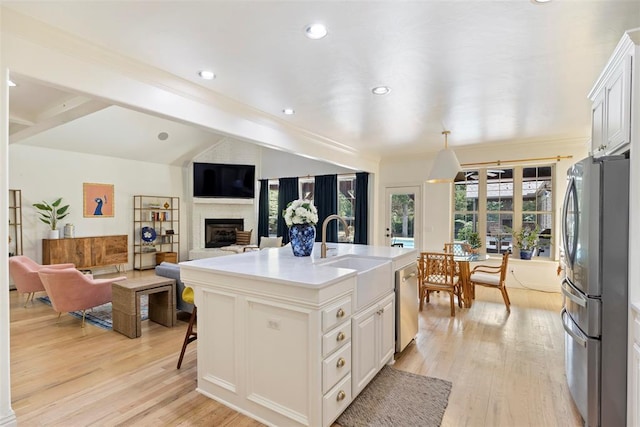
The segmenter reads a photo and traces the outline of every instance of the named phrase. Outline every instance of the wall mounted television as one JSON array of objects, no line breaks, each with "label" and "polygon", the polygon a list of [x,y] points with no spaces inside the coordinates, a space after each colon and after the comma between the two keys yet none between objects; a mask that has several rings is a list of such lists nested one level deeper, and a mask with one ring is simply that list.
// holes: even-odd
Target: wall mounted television
[{"label": "wall mounted television", "polygon": [[254,198],[255,188],[255,165],[197,163],[193,163],[193,196],[205,198]]}]

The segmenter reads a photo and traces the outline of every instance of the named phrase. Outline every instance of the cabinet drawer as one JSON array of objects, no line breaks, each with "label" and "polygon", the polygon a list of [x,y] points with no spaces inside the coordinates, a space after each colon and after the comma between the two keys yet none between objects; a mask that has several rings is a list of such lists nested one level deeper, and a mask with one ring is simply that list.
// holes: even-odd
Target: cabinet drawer
[{"label": "cabinet drawer", "polygon": [[352,303],[350,297],[344,299],[333,305],[327,308],[322,311],[322,323],[323,333],[329,330],[336,325],[346,320],[350,317],[352,310],[351,311]]},{"label": "cabinet drawer", "polygon": [[346,323],[324,335],[323,334],[322,351],[322,356],[323,358],[332,353],[336,349],[342,346],[350,340],[351,336],[351,322],[346,322]]},{"label": "cabinet drawer", "polygon": [[343,347],[333,355],[323,361],[323,394],[333,387],[337,382],[350,372],[351,368],[351,344],[349,343]]},{"label": "cabinet drawer", "polygon": [[331,425],[332,422],[348,407],[351,402],[351,375],[349,374],[323,397],[323,419],[322,424],[325,426]]}]

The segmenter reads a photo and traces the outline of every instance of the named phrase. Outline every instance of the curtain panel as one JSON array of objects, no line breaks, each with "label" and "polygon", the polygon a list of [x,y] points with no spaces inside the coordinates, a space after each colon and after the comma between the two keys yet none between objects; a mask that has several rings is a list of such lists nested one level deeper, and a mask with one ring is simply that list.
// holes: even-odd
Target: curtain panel
[{"label": "curtain panel", "polygon": [[280,178],[279,181],[278,208],[278,212],[277,235],[282,237],[282,241],[283,245],[289,243],[289,237],[288,228],[284,220],[283,211],[287,206],[287,204],[299,198],[299,191],[298,180],[297,176],[292,178]]},{"label": "curtain panel", "polygon": [[354,244],[367,244],[368,240],[368,194],[369,190],[368,183],[368,172],[360,172],[356,174],[356,189],[355,212],[354,229],[355,227],[354,238]]},{"label": "curtain panel", "polygon": [[[337,175],[327,175],[315,176],[314,191],[314,203],[318,211],[318,225],[316,235],[316,241],[322,241],[322,222],[330,215],[337,214],[338,203],[337,202],[338,197],[337,192]],[[326,233],[326,242],[338,242],[338,226],[337,221],[332,221],[327,224]]]},{"label": "curtain panel", "polygon": [[269,183],[267,179],[261,179],[260,182],[259,198],[258,215],[258,239],[257,241],[259,246],[261,238],[269,236]]}]

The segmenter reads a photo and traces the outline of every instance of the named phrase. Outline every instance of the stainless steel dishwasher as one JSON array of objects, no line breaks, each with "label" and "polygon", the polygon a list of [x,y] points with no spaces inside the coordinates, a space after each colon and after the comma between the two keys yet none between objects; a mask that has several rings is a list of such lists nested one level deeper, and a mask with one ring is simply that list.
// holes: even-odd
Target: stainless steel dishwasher
[{"label": "stainless steel dishwasher", "polygon": [[419,305],[417,275],[417,265],[414,262],[395,272],[396,313],[396,353],[401,352],[416,337],[418,330],[418,309]]}]

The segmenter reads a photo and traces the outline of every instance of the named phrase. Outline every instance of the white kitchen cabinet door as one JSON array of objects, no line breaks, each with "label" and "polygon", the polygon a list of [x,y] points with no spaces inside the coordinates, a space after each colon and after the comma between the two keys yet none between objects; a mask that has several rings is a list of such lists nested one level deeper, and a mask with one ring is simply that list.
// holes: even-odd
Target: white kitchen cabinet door
[{"label": "white kitchen cabinet door", "polygon": [[630,389],[631,395],[628,400],[628,406],[630,409],[630,419],[628,425],[631,426],[640,426],[640,343],[636,342],[633,345],[631,365],[631,379],[632,383]]},{"label": "white kitchen cabinet door", "polygon": [[614,70],[605,87],[605,92],[606,118],[605,122],[606,142],[608,153],[615,153],[618,148],[630,143],[630,125],[631,115],[630,111],[631,103],[631,56],[626,55],[618,67]]},{"label": "white kitchen cabinet door", "polygon": [[376,351],[377,341],[376,336],[379,306],[376,304],[353,317],[352,320],[352,339],[353,347],[352,370],[352,385],[353,389],[352,396],[355,397],[368,383],[375,375],[378,371],[379,358],[377,356]]},{"label": "white kitchen cabinet door", "polygon": [[592,128],[591,151],[593,155],[597,157],[604,154],[606,149],[605,138],[605,115],[604,92],[600,92],[592,104]]},{"label": "white kitchen cabinet door", "polygon": [[353,397],[357,396],[386,363],[393,358],[395,350],[395,294],[391,293],[352,318],[352,338],[353,346],[352,377]]},{"label": "white kitchen cabinet door", "polygon": [[378,368],[380,369],[391,359],[392,359],[395,352],[395,301],[394,294],[387,296],[380,304],[379,323],[379,337],[380,347],[379,351],[380,357],[378,361]]}]

